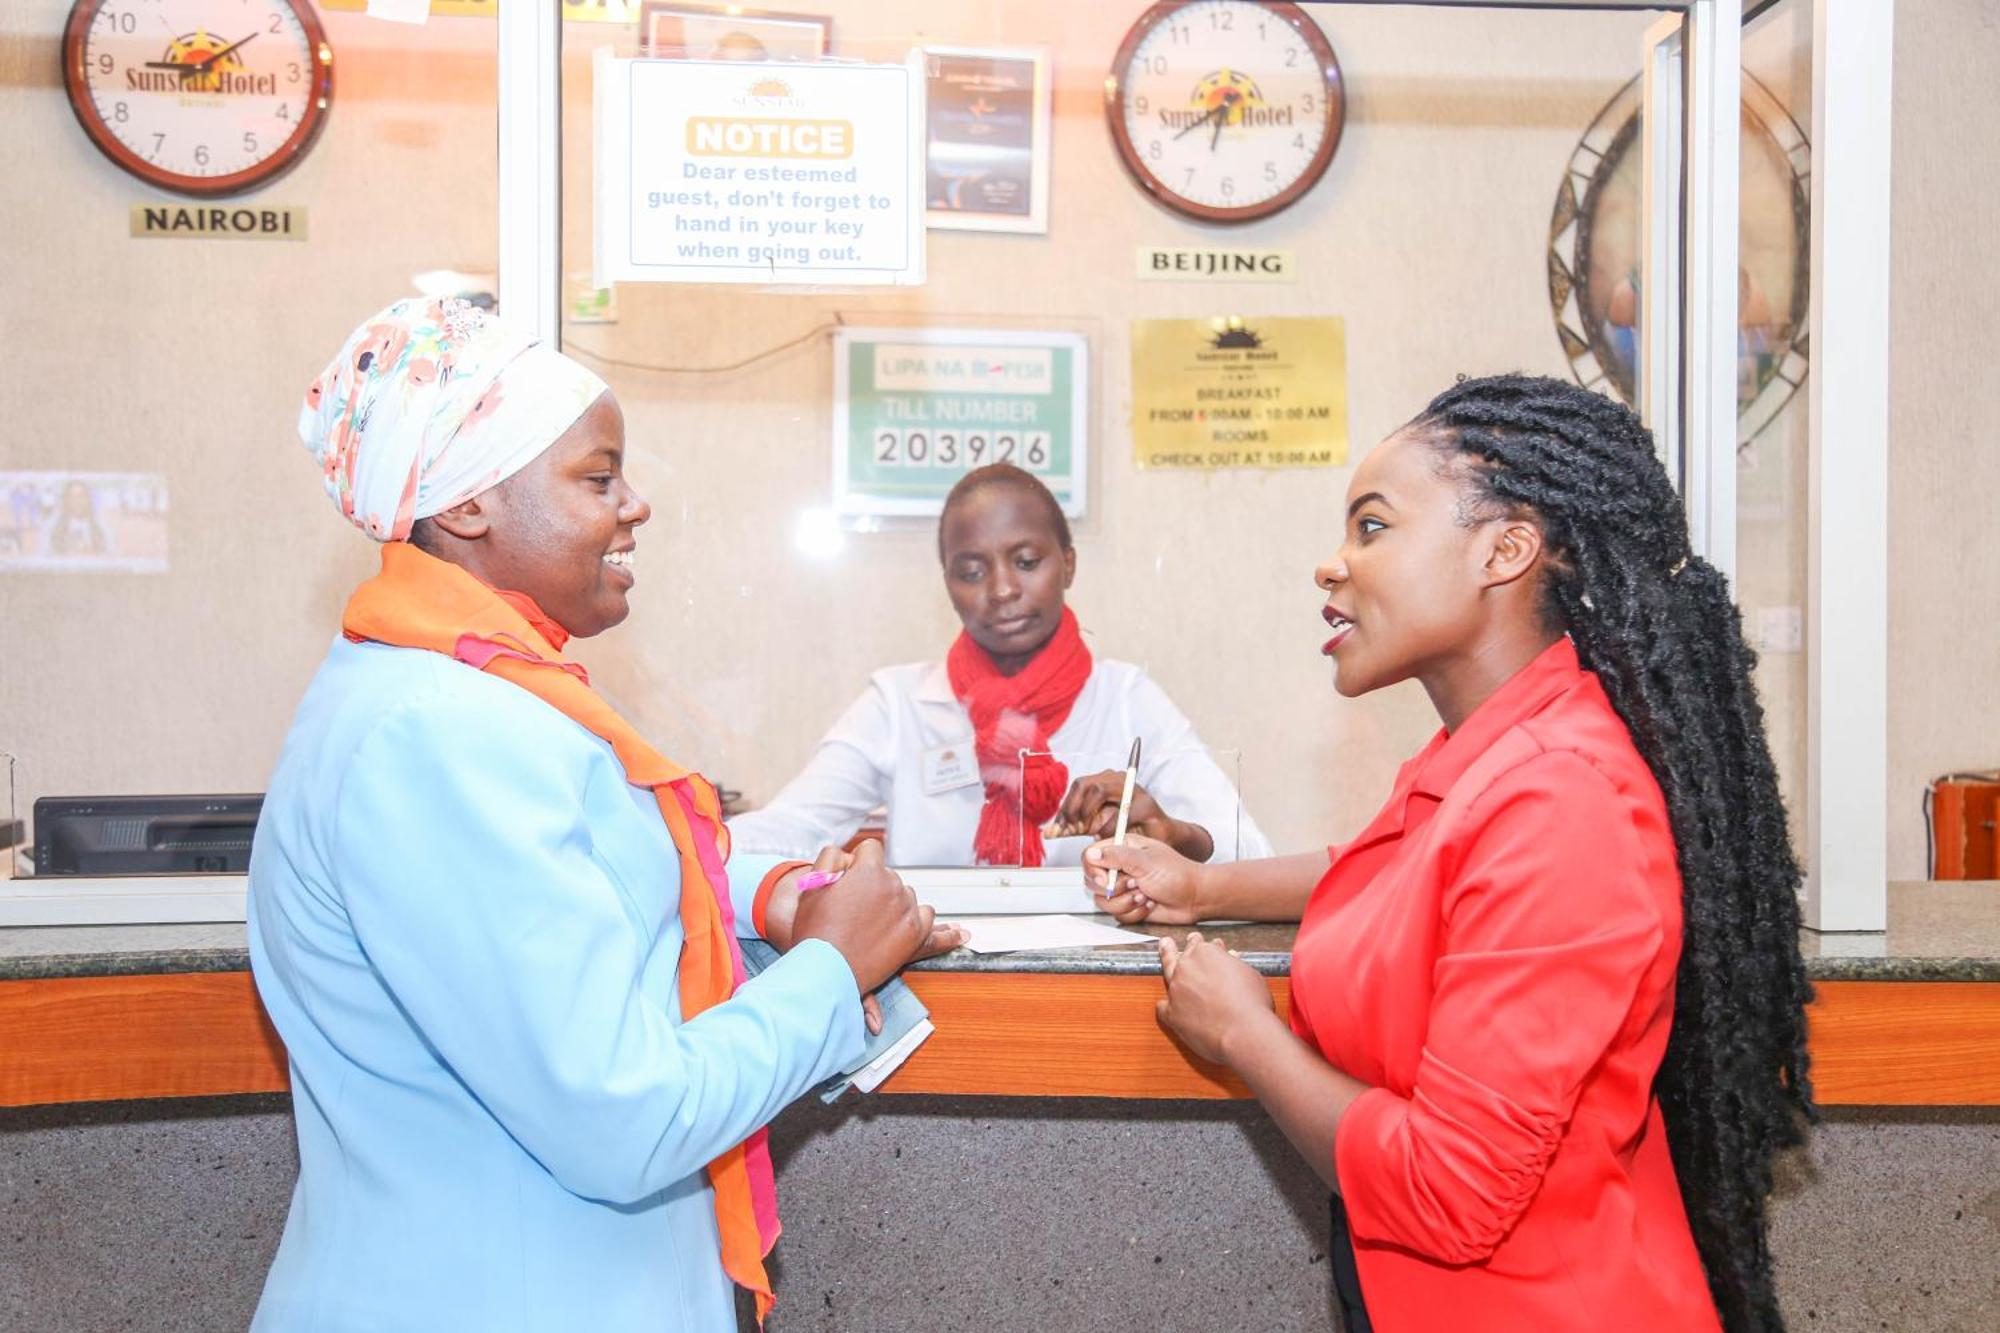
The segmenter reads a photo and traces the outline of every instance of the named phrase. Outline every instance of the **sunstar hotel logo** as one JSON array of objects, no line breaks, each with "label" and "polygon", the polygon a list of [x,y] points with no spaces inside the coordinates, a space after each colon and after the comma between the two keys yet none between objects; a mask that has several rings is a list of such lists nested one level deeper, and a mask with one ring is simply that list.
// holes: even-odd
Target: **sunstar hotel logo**
[{"label": "sunstar hotel logo", "polygon": [[129,91],[156,93],[178,93],[190,96],[244,95],[273,96],[278,92],[276,74],[251,74],[235,52],[249,37],[232,43],[199,29],[194,34],[172,37],[159,60],[126,70],[126,84]]},{"label": "sunstar hotel logo", "polygon": [[1208,345],[1215,349],[1257,350],[1264,346],[1264,338],[1238,315],[1210,320],[1211,332]]},{"label": "sunstar hotel logo", "polygon": [[804,107],[804,101],[787,81],[775,76],[762,76],[750,83],[743,93],[730,99],[731,106],[740,111],[798,110]]},{"label": "sunstar hotel logo", "polygon": [[1186,133],[1202,126],[1213,126],[1218,130],[1231,126],[1258,127],[1276,125],[1289,126],[1295,122],[1291,106],[1269,107],[1259,86],[1249,75],[1225,67],[1209,73],[1195,84],[1185,106],[1161,106],[1158,112],[1161,128]]}]

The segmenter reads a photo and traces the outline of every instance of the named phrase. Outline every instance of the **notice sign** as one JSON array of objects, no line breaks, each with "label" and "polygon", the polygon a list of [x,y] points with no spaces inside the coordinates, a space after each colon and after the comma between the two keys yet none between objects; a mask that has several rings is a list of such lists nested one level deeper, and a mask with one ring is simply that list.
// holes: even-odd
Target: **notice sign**
[{"label": "notice sign", "polygon": [[601,54],[596,67],[596,284],[626,281],[830,284],[918,284],[925,274],[920,70],[913,66],[670,60],[617,60]]},{"label": "notice sign", "polygon": [[841,327],[835,331],[834,482],[835,510],[844,514],[937,515],[951,486],[972,469],[992,463],[1011,463],[1033,473],[1048,486],[1070,517],[1085,511],[1088,403],[1088,342],[1082,333],[998,330]]},{"label": "notice sign", "polygon": [[1145,320],[1132,323],[1133,432],[1136,464],[1142,468],[1329,467],[1345,464],[1348,449],[1344,325],[1340,318],[1226,318],[1207,320]]}]

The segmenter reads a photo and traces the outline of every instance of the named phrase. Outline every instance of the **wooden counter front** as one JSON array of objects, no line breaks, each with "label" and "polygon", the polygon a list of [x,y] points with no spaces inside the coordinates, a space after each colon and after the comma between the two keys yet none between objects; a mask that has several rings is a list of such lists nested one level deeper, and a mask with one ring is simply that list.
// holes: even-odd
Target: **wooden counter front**
[{"label": "wooden counter front", "polygon": [[0,981],[0,1106],[221,1095],[287,1090],[289,1083],[284,1047],[265,1015],[248,972],[208,972]]},{"label": "wooden counter front", "polygon": [[[238,971],[0,981],[0,1106],[283,1091],[288,1086],[283,1048],[262,1011],[248,973]],[[941,971],[908,973],[908,982],[931,1010],[939,1031],[879,1091],[886,1093],[1128,1098],[1232,1098],[1247,1095],[1237,1079],[1192,1059],[1157,1026],[1153,1008],[1162,991],[1156,975]],[[1821,981],[1812,1016],[1813,1077],[1823,1105],[2000,1106],[2000,984],[1988,982]],[[1280,1009],[1289,1002],[1286,979],[1270,979]]]}]

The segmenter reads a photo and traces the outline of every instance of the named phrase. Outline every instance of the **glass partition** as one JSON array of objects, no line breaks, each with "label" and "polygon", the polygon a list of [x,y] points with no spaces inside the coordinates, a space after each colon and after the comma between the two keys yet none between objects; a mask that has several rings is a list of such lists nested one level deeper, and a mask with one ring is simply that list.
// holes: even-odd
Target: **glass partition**
[{"label": "glass partition", "polygon": [[[936,499],[1006,422],[964,407],[968,394],[1003,413],[1042,393],[1018,447],[1065,498],[1077,566],[1067,597],[1100,657],[1134,666],[1202,736],[1227,747],[1244,818],[1282,851],[1319,846],[1355,833],[1437,721],[1415,685],[1351,703],[1331,691],[1313,569],[1339,546],[1344,487],[1359,457],[1463,372],[1574,373],[1571,338],[1552,316],[1550,198],[1592,119],[1637,76],[1652,12],[1311,4],[1291,28],[1281,6],[952,2],[922,5],[842,0],[778,18],[668,5],[631,24],[568,23],[563,60],[564,348],[606,375],[625,407],[636,478],[656,507],[641,540],[634,617],[583,651],[597,678],[669,752],[705,768],[755,809],[771,801],[885,668],[942,662],[961,626],[940,560]],[[718,80],[716,118],[812,120],[810,66],[852,62],[914,72],[930,114],[918,189],[930,205],[921,285],[848,281],[837,270],[763,281],[596,281],[605,268],[599,82],[649,50],[683,71],[661,88]],[[801,157],[729,157],[682,120],[634,125],[620,153],[686,175],[644,193],[688,197],[656,275],[680,279],[678,245],[776,269],[794,260],[768,253],[774,188],[817,197],[826,216],[870,225],[866,201]],[[973,354],[918,363],[894,354],[940,337]],[[711,172],[729,164],[811,170],[792,183]],[[758,54],[781,59],[718,73],[722,58]],[[1250,354],[1276,350],[1296,374],[1264,370]],[[1070,373],[1062,393],[1032,375]],[[1038,466],[1035,432],[1056,437]]]},{"label": "glass partition", "polygon": [[1743,39],[1742,270],[1737,508],[1738,523],[1736,591],[1747,635],[1760,657],[1757,679],[1780,784],[1791,818],[1794,845],[1809,854],[1804,828],[1807,760],[1807,687],[1808,397],[1803,388],[1809,371],[1810,219],[1812,148],[1805,128],[1812,122],[1813,8],[1806,0],[1779,0],[1745,27]]}]

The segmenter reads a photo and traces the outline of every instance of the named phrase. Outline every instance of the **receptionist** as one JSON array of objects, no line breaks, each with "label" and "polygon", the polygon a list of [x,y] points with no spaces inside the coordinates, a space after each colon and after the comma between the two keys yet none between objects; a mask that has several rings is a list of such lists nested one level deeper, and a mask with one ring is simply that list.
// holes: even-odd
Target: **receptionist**
[{"label": "receptionist", "polygon": [[1076,555],[1061,504],[1035,476],[1007,463],[970,471],[947,495],[937,538],[945,587],[964,628],[943,660],[883,668],[818,745],[805,767],[767,806],[730,821],[735,845],[741,851],[809,855],[824,845],[845,843],[873,810],[887,806],[887,860],[895,865],[1076,865],[1090,838],[1108,833],[1121,794],[1125,759],[1135,738],[1143,743],[1129,826],[1200,862],[1269,855],[1270,845],[1239,806],[1238,792],[1164,691],[1137,666],[1094,655],[1064,597],[1076,573]]}]

